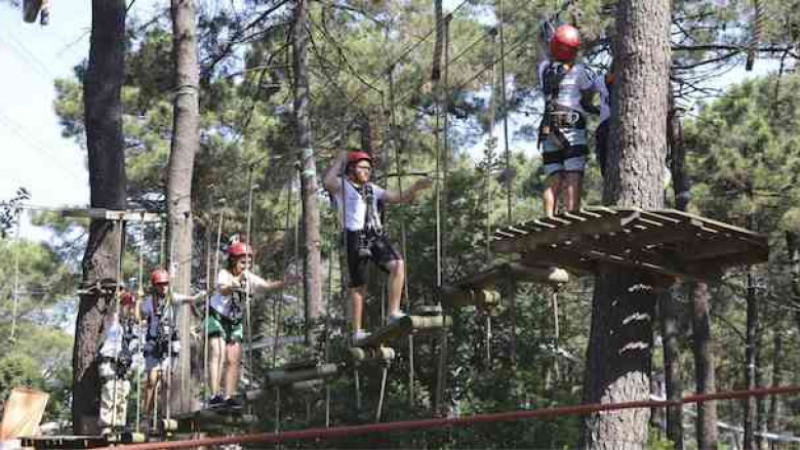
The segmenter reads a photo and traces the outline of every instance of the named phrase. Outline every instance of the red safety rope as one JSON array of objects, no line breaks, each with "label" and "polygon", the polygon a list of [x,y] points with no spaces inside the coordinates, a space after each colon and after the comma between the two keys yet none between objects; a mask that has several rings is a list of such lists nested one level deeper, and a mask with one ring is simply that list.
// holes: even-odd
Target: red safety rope
[{"label": "red safety rope", "polygon": [[755,396],[800,394],[800,385],[787,387],[767,388],[687,396],[678,401],[636,401],[612,404],[593,404],[540,409],[529,411],[525,410],[491,414],[476,415],[465,417],[402,421],[374,424],[328,428],[317,428],[279,433],[264,433],[223,437],[127,445],[125,450],[142,450],[173,449],[242,443],[272,443],[292,440],[329,439],[376,433],[380,433],[438,428],[467,426],[471,424],[500,422],[540,417],[587,414],[604,411],[610,411],[639,408],[669,407],[689,403],[698,403],[708,401],[738,399]]}]

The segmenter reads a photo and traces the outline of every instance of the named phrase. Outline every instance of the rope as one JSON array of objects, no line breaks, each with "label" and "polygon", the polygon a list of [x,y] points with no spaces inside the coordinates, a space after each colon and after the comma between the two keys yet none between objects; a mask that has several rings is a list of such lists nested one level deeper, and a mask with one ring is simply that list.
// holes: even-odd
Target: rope
[{"label": "rope", "polygon": [[[437,295],[441,290],[442,282],[443,248],[441,234],[441,227],[442,217],[441,208],[443,193],[446,187],[440,173],[442,160],[439,143],[439,126],[440,116],[444,116],[443,131],[443,141],[445,153],[443,160],[446,168],[447,154],[448,111],[442,108],[442,97],[447,95],[447,78],[449,62],[450,28],[450,15],[448,15],[444,24],[445,56],[445,79],[439,86],[439,91],[436,101],[437,105],[436,126],[437,130],[436,141],[436,164],[435,168],[436,178],[436,257]],[[441,328],[438,368],[437,375],[434,414],[440,414],[443,402],[445,378],[445,373],[447,366],[447,355],[448,347],[447,342],[448,330],[446,325]],[[441,301],[438,302],[441,308]]]},{"label": "rope", "polygon": [[[261,433],[236,436],[128,445],[125,450],[147,450],[188,448],[217,445],[255,443],[273,443],[291,440],[311,440],[343,438],[360,435],[392,432],[467,426],[476,424],[504,422],[527,419],[589,414],[643,408],[659,408],[679,406],[684,404],[701,403],[710,401],[743,399],[754,396],[761,397],[769,395],[800,395],[800,385],[791,386],[722,392],[718,393],[690,395],[674,401],[644,400],[618,403],[566,406],[533,410],[521,410],[499,413],[477,415],[455,418],[445,418],[391,422],[365,425],[336,427],[327,429],[317,428],[279,433]],[[113,447],[104,447],[105,450],[111,450]]]},{"label": "rope", "polygon": [[[251,288],[249,282],[245,294],[245,302],[246,332],[247,348],[245,352],[245,356],[246,360],[245,367],[247,371],[247,385],[246,392],[250,391],[252,384],[253,371],[252,352],[252,328],[253,324],[251,302]],[[248,200],[245,235],[245,243],[252,248],[253,244],[251,239],[252,209],[253,192],[255,187],[252,182],[253,166],[251,165],[248,172],[247,182],[248,196]],[[248,401],[248,412],[252,413],[252,406]],[[245,270],[250,270],[247,266]],[[245,394],[245,401],[247,396]]]},{"label": "rope", "polygon": [[12,346],[15,339],[16,323],[17,312],[19,296],[19,255],[21,251],[20,244],[20,237],[21,221],[19,217],[19,211],[17,214],[17,221],[15,235],[15,241],[16,247],[14,254],[14,286],[13,297],[12,324],[10,335],[10,339]]},{"label": "rope", "polygon": [[[500,64],[501,88],[501,109],[503,116],[504,147],[506,168],[505,181],[507,196],[507,223],[512,225],[512,188],[511,165],[511,156],[509,144],[508,118],[507,103],[505,57],[500,57]],[[498,29],[499,29],[500,51],[501,55],[505,54],[504,45],[505,47],[504,30],[504,17],[503,0],[497,0],[499,12]]]}]

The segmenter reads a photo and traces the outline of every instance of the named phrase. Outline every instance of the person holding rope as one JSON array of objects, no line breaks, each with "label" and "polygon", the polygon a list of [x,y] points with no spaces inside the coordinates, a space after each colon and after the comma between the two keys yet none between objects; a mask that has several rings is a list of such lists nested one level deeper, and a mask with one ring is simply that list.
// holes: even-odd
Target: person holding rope
[{"label": "person holding rope", "polygon": [[147,375],[143,411],[144,423],[150,423],[146,420],[151,414],[156,398],[157,387],[163,377],[163,373],[171,370],[180,349],[176,325],[176,311],[169,292],[170,275],[165,269],[156,269],[151,274],[150,279],[152,287],[152,294],[144,299],[140,307],[140,314],[145,326],[145,342],[144,347],[145,371]]},{"label": "person holding rope", "polygon": [[557,27],[549,38],[549,57],[540,63],[538,68],[539,86],[544,95],[545,109],[539,129],[538,144],[541,148],[546,179],[546,184],[543,194],[544,213],[550,218],[557,212],[559,197],[563,197],[563,209],[570,211],[579,209],[580,203],[582,178],[588,152],[586,126],[586,112],[596,114],[600,112],[592,102],[594,94],[599,94],[602,99],[608,97],[604,84],[584,65],[576,62],[580,43],[579,31],[571,25],[564,24]]},{"label": "person holding rope", "polygon": [[99,352],[98,372],[101,382],[99,426],[103,435],[124,430],[126,426],[128,399],[131,388],[129,377],[130,373],[140,371],[142,365],[140,349],[141,344],[138,338],[138,321],[134,296],[122,287],[120,292],[118,309],[107,316],[104,322],[103,340]]},{"label": "person holding rope", "polygon": [[388,316],[390,323],[406,316],[399,310],[405,274],[404,260],[383,231],[378,208],[379,202],[392,203],[409,203],[415,199],[418,192],[431,186],[433,181],[427,177],[418,180],[406,191],[401,194],[383,189],[370,182],[372,167],[372,158],[368,153],[357,151],[350,152],[344,151],[339,153],[325,173],[324,186],[335,200],[344,229],[349,277],[349,293],[351,304],[351,315],[352,339],[354,343],[368,336],[362,326],[363,299],[366,294],[367,276],[368,265],[370,261],[389,274],[389,303]]},{"label": "person holding rope", "polygon": [[[252,250],[245,242],[235,241],[227,249],[227,267],[222,269],[217,276],[216,293],[211,297],[207,325],[209,344],[209,380],[211,396],[208,402],[209,407],[223,406],[233,408],[241,407],[242,403],[236,396],[241,357],[241,343],[243,339],[243,314],[247,297],[259,293],[280,289],[287,285],[299,282],[301,277],[295,274],[287,274],[282,281],[267,281],[248,270],[252,260]],[[219,389],[224,378],[224,392]]]}]

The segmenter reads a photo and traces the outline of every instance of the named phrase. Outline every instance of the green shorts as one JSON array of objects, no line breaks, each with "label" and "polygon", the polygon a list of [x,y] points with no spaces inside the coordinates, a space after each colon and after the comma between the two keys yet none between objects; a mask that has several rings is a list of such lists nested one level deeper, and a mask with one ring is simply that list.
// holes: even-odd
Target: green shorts
[{"label": "green shorts", "polygon": [[233,320],[219,314],[215,311],[211,310],[206,323],[208,328],[208,337],[221,337],[227,344],[240,343],[243,341],[243,326],[241,320]]}]

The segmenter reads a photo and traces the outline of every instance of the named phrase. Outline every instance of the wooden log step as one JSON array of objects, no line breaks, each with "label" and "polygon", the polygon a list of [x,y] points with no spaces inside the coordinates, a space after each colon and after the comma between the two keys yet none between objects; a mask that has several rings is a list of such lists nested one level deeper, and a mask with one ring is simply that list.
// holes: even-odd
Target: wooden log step
[{"label": "wooden log step", "polygon": [[324,380],[320,379],[311,379],[313,380],[308,380],[291,383],[290,387],[293,391],[304,392],[314,390],[320,387],[324,384]]},{"label": "wooden log step", "polygon": [[499,304],[501,296],[496,290],[490,289],[475,289],[450,286],[445,285],[441,287],[440,291],[442,303],[449,308],[459,308],[467,306],[474,306],[483,309],[490,309]]},{"label": "wooden log step", "polygon": [[334,376],[338,373],[338,365],[331,363],[320,364],[310,368],[297,368],[289,370],[285,369],[279,369],[268,372],[266,378],[267,385],[275,386],[279,386],[291,384],[297,382],[315,379],[322,379]]},{"label": "wooden log step", "polygon": [[450,322],[449,316],[420,316],[408,315],[379,329],[366,338],[358,342],[355,347],[378,347],[409,334],[422,334],[438,330]]},{"label": "wooden log step", "polygon": [[350,347],[349,352],[352,359],[358,362],[379,361],[387,362],[395,359],[396,353],[394,349],[390,347]]}]

